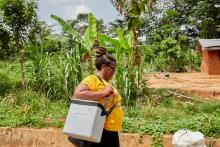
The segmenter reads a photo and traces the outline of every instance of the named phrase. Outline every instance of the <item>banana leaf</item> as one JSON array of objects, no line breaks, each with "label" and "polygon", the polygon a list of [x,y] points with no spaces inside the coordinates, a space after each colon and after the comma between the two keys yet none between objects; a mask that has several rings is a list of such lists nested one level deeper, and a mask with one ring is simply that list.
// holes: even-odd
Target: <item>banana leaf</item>
[{"label": "banana leaf", "polygon": [[124,30],[123,32],[122,28],[119,27],[117,30],[118,35],[119,39],[120,46],[125,50],[122,51],[125,51],[127,53],[131,53],[132,52],[132,48],[130,47],[128,42],[124,36]]},{"label": "banana leaf", "polygon": [[84,54],[85,52],[89,52],[89,47],[88,49],[87,45],[84,40],[72,26],[66,22],[61,18],[57,16],[53,15],[51,15],[51,19],[52,18],[58,22],[62,27],[62,29],[76,41],[81,47],[79,52],[80,52],[80,55]]},{"label": "banana leaf", "polygon": [[57,16],[52,14],[51,17],[51,18],[55,20],[61,25],[63,30],[69,35],[70,35],[78,42],[80,42],[82,39],[75,29],[69,24],[66,22],[61,18]]},{"label": "banana leaf", "polygon": [[86,30],[85,34],[84,35],[84,42],[88,45],[86,45],[88,49],[92,48],[94,40],[97,38],[96,22],[96,20],[94,16],[93,17],[92,13],[89,13],[88,16],[88,24],[89,24],[87,29]]},{"label": "banana leaf", "polygon": [[98,34],[98,38],[99,42],[100,42],[104,45],[103,43],[107,43],[106,42],[115,47],[116,48],[120,48],[121,47],[119,41],[115,39],[113,39],[109,37],[106,35],[99,33]]}]

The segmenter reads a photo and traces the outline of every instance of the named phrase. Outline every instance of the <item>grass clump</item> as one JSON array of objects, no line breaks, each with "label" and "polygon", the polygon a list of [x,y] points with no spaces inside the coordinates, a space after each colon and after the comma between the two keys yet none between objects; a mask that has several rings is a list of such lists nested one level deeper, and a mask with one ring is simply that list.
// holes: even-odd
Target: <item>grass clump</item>
[{"label": "grass clump", "polygon": [[1,104],[0,111],[0,126],[5,127],[34,127],[38,128],[47,127],[62,127],[64,119],[67,113],[67,107],[68,107],[66,102],[61,100],[52,102],[43,95],[39,93],[29,90],[22,90],[24,91],[19,91],[11,94],[6,97],[1,101],[0,106]]},{"label": "grass clump", "polygon": [[0,83],[0,97],[4,97],[6,94],[7,93],[11,91],[13,87],[13,86],[7,74],[2,72],[0,72],[0,80],[1,78]]},{"label": "grass clump", "polygon": [[160,136],[163,134],[172,134],[181,129],[186,129],[194,131],[199,131],[203,133],[207,137],[216,137],[216,138],[220,137],[220,119],[219,117],[220,113],[219,108],[220,110],[220,102],[212,101],[206,101],[202,102],[185,100],[174,97],[168,93],[168,90],[164,89],[159,90],[151,89],[150,91],[149,97],[142,99],[138,101],[136,106],[131,108],[124,107],[124,111],[125,113],[123,123],[122,132],[135,133],[144,134],[148,134],[152,136],[153,142],[152,146],[160,146],[161,140]]},{"label": "grass clump", "polygon": [[18,63],[14,61],[1,61],[0,59],[0,73],[3,73],[7,75],[10,81],[14,84],[15,84],[19,81],[20,77],[20,72],[19,63]]}]

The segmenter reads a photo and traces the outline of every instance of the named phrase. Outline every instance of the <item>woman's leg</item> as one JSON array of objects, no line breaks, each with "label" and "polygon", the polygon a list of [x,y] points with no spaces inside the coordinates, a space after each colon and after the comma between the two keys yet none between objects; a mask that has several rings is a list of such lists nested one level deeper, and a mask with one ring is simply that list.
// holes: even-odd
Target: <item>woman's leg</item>
[{"label": "woman's leg", "polygon": [[74,138],[70,136],[68,138],[69,141],[78,147],[120,147],[118,132],[116,131],[109,131],[104,129],[102,135],[101,142],[99,143],[90,142]]},{"label": "woman's leg", "polygon": [[68,139],[69,141],[77,147],[90,147],[92,143],[92,142],[85,141],[80,139],[77,139],[73,137],[69,136]]},{"label": "woman's leg", "polygon": [[103,132],[102,136],[101,141],[100,143],[91,143],[91,147],[120,147],[118,132],[114,131],[109,131],[104,129]]}]

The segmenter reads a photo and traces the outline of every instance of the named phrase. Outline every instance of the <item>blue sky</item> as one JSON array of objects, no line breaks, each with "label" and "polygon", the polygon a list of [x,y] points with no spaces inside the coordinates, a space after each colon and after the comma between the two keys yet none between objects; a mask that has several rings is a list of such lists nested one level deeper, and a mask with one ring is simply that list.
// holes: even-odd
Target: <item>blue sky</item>
[{"label": "blue sky", "polygon": [[121,17],[114,7],[112,5],[110,1],[111,0],[39,0],[38,2],[39,6],[38,15],[40,19],[46,21],[49,25],[56,24],[56,22],[50,18],[50,15],[53,14],[58,16],[66,20],[71,19],[75,19],[78,13],[85,13],[92,12],[96,18],[101,18],[103,19],[105,23],[107,23]]}]

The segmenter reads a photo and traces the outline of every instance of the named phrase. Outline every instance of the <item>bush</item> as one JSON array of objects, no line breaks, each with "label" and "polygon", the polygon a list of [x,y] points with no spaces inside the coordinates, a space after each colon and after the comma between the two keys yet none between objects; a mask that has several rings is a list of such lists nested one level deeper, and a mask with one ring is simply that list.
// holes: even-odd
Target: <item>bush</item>
[{"label": "bush", "polygon": [[10,79],[6,73],[0,72],[0,80],[1,78],[0,83],[0,97],[4,97],[6,94],[7,93],[10,91],[12,91],[10,90],[14,87],[13,86],[10,80]]},{"label": "bush", "polygon": [[49,102],[47,98],[46,98],[40,94],[39,93],[27,90],[23,90],[23,91],[18,93],[16,98],[14,102],[14,104],[19,106],[26,105],[30,106],[32,109],[32,110],[36,111],[40,111],[40,110],[45,108],[48,102]]},{"label": "bush", "polygon": [[0,101],[0,127],[19,127],[23,126],[30,127],[49,127],[47,126],[54,127],[63,127],[63,121],[67,114],[68,105],[64,100],[56,101],[50,101],[50,100],[46,98],[46,96],[41,93],[36,92],[31,90],[19,90],[21,91],[12,92]]}]

